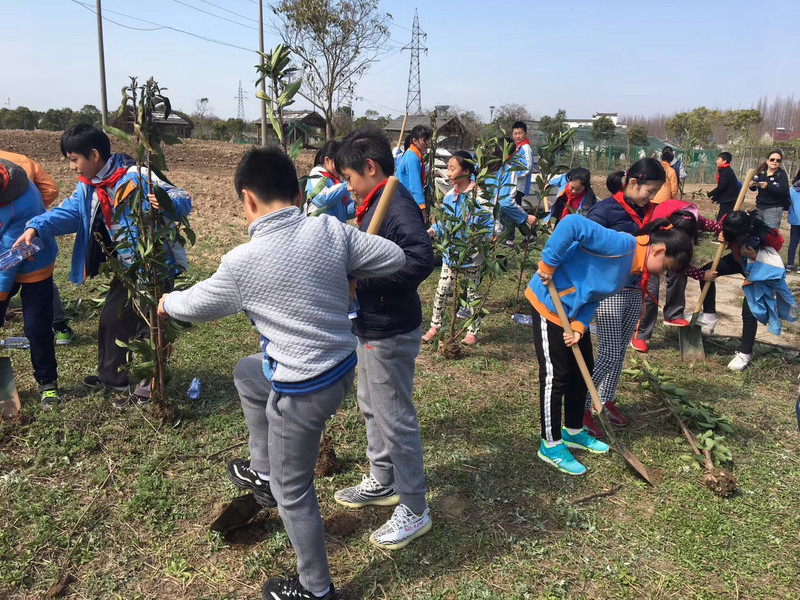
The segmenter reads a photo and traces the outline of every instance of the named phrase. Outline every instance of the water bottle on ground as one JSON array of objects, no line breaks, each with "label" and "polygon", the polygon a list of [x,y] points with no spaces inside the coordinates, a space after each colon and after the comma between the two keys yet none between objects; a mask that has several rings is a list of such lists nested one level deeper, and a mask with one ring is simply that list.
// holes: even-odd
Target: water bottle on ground
[{"label": "water bottle on ground", "polygon": [[30,345],[29,341],[27,337],[9,337],[0,341],[0,346],[4,348],[15,349],[29,349]]},{"label": "water bottle on ground", "polygon": [[17,265],[27,258],[41,250],[45,246],[40,238],[34,238],[31,244],[23,244],[17,247],[8,250],[0,255],[0,271],[5,271]]},{"label": "water bottle on ground", "polygon": [[195,401],[199,399],[201,394],[202,384],[200,378],[193,378],[187,391],[187,397],[191,400]]},{"label": "water bottle on ground", "polygon": [[533,316],[521,313],[514,313],[511,318],[513,322],[522,325],[527,326],[531,326],[533,322]]}]

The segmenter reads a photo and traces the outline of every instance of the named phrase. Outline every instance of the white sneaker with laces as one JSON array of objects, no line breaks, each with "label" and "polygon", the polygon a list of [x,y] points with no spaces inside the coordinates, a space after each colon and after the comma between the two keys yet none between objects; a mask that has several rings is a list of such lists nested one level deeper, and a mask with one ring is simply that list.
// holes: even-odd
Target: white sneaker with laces
[{"label": "white sneaker with laces", "polygon": [[729,362],[728,367],[730,370],[737,371],[742,371],[749,365],[750,359],[750,355],[739,352],[736,352],[734,358]]},{"label": "white sneaker with laces", "polygon": [[[709,313],[699,312],[697,319],[696,324],[701,326],[701,330],[704,335],[712,335],[717,324],[717,318],[715,313]],[[684,319],[688,320],[691,324],[692,313],[684,314]]]},{"label": "white sneaker with laces", "polygon": [[351,509],[355,509],[362,508],[369,505],[386,506],[393,506],[399,504],[399,496],[396,492],[393,485],[386,487],[380,484],[370,472],[370,476],[362,475],[362,481],[358,485],[342,489],[335,492],[334,499],[337,503]]},{"label": "white sneaker with laces", "polygon": [[417,515],[404,504],[400,504],[395,509],[391,519],[370,535],[369,542],[382,549],[389,550],[395,550],[403,548],[413,540],[429,531],[432,525],[429,508],[426,508],[421,516]]}]

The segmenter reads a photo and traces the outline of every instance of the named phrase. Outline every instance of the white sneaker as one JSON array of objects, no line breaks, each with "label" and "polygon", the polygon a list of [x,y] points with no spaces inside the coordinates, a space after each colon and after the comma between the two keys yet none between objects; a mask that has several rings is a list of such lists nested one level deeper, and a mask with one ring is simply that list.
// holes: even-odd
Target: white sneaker
[{"label": "white sneaker", "polygon": [[339,504],[352,509],[362,508],[369,505],[386,506],[393,506],[399,504],[399,496],[396,492],[393,485],[386,487],[380,484],[370,472],[369,476],[364,475],[360,484],[336,491],[334,495],[334,500]]},{"label": "white sneaker", "polygon": [[736,352],[734,358],[728,363],[728,368],[734,371],[742,371],[749,365],[750,359],[750,355],[739,352]]},{"label": "white sneaker", "polygon": [[432,525],[429,508],[426,508],[422,515],[418,516],[405,505],[401,504],[396,507],[392,516],[384,525],[371,534],[369,540],[373,545],[386,550],[395,550],[403,548],[413,540],[429,531]]},{"label": "white sneaker", "polygon": [[[717,318],[715,313],[707,313],[699,312],[697,319],[696,324],[701,326],[701,330],[704,335],[712,335],[717,324]],[[685,313],[683,318],[691,322],[692,313]]]}]

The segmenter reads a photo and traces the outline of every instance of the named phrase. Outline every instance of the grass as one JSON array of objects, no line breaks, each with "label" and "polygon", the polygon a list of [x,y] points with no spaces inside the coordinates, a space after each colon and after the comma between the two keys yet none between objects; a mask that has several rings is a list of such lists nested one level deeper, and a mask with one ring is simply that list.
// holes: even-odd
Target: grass
[{"label": "grass", "polygon": [[[495,286],[479,344],[458,361],[446,360],[426,345],[419,356],[414,393],[419,412],[434,529],[403,551],[388,555],[367,544],[368,535],[389,516],[389,509],[343,510],[333,502],[333,491],[358,481],[366,468],[363,420],[351,394],[329,426],[344,471],[317,481],[334,580],[345,598],[465,599],[506,598],[800,598],[796,582],[800,566],[800,473],[797,426],[793,410],[799,367],[787,356],[758,346],[753,366],[741,374],[724,368],[733,350],[709,343],[706,363],[681,365],[675,332],[658,327],[649,357],[695,396],[714,403],[736,428],[728,439],[741,492],[727,500],[717,498],[702,486],[697,466],[680,458],[690,452],[677,427],[651,398],[641,396],[635,383],[623,377],[618,401],[634,423],[619,435],[660,481],[652,489],[633,476],[618,456],[586,456],[589,476],[569,479],[535,458],[539,436],[538,383],[531,331],[510,322],[517,280],[510,273]],[[231,377],[237,359],[258,351],[257,336],[243,315],[188,329],[177,342],[169,390],[180,410],[179,423],[157,423],[146,409],[114,410],[103,393],[86,394],[78,384],[95,367],[97,315],[85,315],[72,323],[80,336],[79,344],[57,350],[64,404],[49,413],[40,412],[26,352],[12,353],[27,424],[0,423],[0,598],[41,598],[64,568],[77,579],[69,587],[69,598],[258,598],[264,577],[294,571],[295,558],[276,513],[263,512],[250,527],[223,538],[207,530],[224,503],[239,494],[225,479],[224,466],[231,458],[246,455],[246,430]],[[202,278],[212,273],[219,251],[244,237],[232,230],[194,250],[192,274]],[[203,380],[203,397],[193,404],[185,400],[185,389],[195,375]],[[92,298],[92,288],[78,288],[59,280],[66,299]],[[438,271],[420,289],[428,319]],[[575,500],[622,483],[616,494],[583,503]],[[63,243],[57,274],[67,273],[69,244]],[[4,335],[21,335],[21,322],[11,322]],[[702,253],[710,257],[716,248],[705,242]]]}]

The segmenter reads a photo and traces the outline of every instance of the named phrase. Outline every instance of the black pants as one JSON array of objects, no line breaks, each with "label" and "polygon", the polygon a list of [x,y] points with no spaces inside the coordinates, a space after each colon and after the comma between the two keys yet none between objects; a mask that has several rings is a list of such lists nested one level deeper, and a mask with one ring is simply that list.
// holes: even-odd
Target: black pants
[{"label": "black pants", "polygon": [[[534,311],[533,316],[534,341],[539,367],[539,374],[541,425],[541,434],[543,439],[550,442],[561,440],[562,400],[564,405],[564,421],[567,428],[580,429],[583,425],[583,416],[587,387],[579,369],[572,349],[566,346],[563,337],[564,329],[550,322]],[[588,331],[580,340],[578,346],[591,373],[594,363],[590,335]]]},{"label": "black pants", "polygon": [[[746,298],[744,298],[742,304],[742,336],[739,351],[745,354],[751,354],[752,352],[757,330],[758,323],[749,308]],[[731,252],[722,258],[718,266],[718,276],[729,275],[738,273],[744,275],[740,262],[735,259]],[[708,313],[716,313],[716,297],[715,293],[716,287],[714,282],[711,281],[708,293],[703,304],[703,312]],[[708,263],[700,269],[707,270],[711,269],[712,263]],[[701,290],[704,282],[700,281]]]},{"label": "black pants", "polygon": [[514,201],[515,201],[517,205],[521,206],[522,205],[522,201],[525,195],[523,191],[517,190],[514,195]]},{"label": "black pants", "polygon": [[731,212],[732,212],[735,204],[735,200],[730,202],[720,203],[719,205],[718,212],[716,220],[719,221],[725,216]]},{"label": "black pants", "polygon": [[[117,345],[116,340],[127,342],[132,339],[144,339],[149,337],[149,329],[146,324],[135,311],[128,299],[127,291],[124,287],[116,278],[112,278],[105,304],[100,316],[98,336],[98,375],[102,383],[113,386],[125,386],[130,384],[127,371],[119,369],[128,362],[128,350]],[[167,280],[164,292],[170,292],[174,286],[172,280]]]},{"label": "black pants", "polygon": [[15,283],[6,299],[0,302],[0,327],[4,324],[5,315],[10,299],[19,292],[21,297],[24,323],[24,333],[30,344],[30,353],[35,379],[41,388],[55,383],[57,379],[57,364],[55,354],[55,347],[52,327],[53,323],[53,281],[52,276],[44,280],[34,283]]}]

